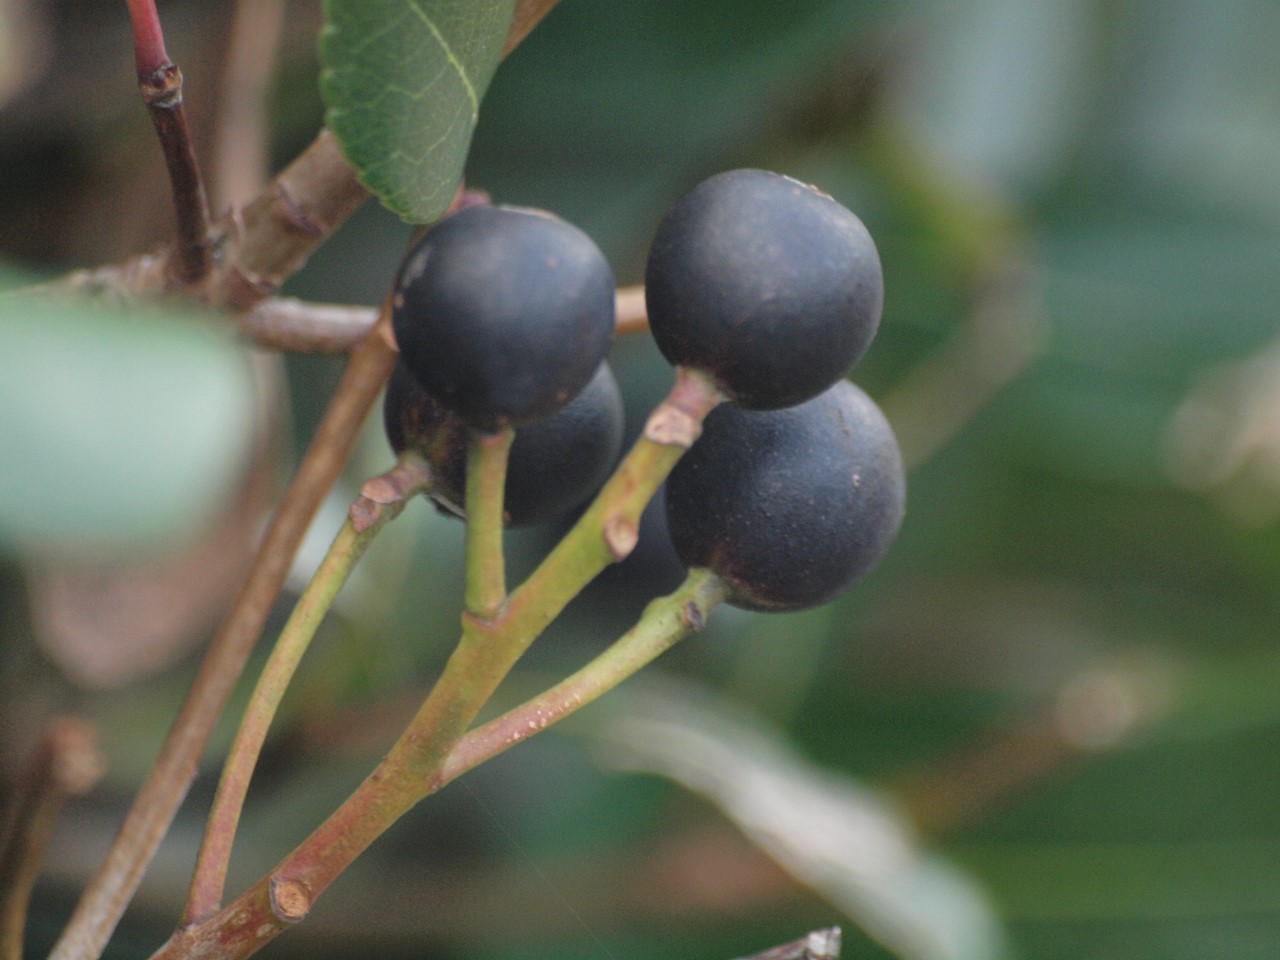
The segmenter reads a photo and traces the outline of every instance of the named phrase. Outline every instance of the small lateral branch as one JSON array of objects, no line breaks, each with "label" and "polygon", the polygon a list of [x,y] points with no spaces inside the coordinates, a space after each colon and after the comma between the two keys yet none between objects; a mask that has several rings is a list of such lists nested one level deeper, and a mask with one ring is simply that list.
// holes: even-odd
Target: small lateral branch
[{"label": "small lateral branch", "polygon": [[674,593],[652,600],[635,625],[622,637],[572,675],[523,704],[470,731],[449,754],[432,788],[436,790],[468,771],[592,703],[622,683],[684,638],[703,629],[708,614],[729,595],[728,585],[706,569],[694,569]]},{"label": "small lateral branch", "polygon": [[[358,344],[377,320],[378,312],[374,307],[309,302],[287,297],[270,297],[239,313],[237,320],[241,332],[256,344],[267,348],[304,353],[336,353],[348,351]],[[615,298],[616,336],[625,336],[645,333],[648,329],[643,286],[629,286],[617,289]]]},{"label": "small lateral branch", "polygon": [[177,226],[177,241],[170,267],[181,286],[193,286],[205,278],[211,268],[210,218],[206,193],[198,161],[195,154],[183,103],[183,81],[181,71],[169,58],[165,49],[162,27],[153,0],[129,0],[128,6],[133,27],[136,66],[140,93],[147,107],[160,142],[169,176]]},{"label": "small lateral branch", "polygon": [[[252,692],[226,760],[210,812],[193,875],[183,920],[185,926],[212,917],[220,905],[234,841],[252,775],[276,712],[300,662],[337,595],[379,530],[400,513],[409,498],[427,487],[433,477],[426,462],[407,457],[392,470],[367,482],[349,510],[349,519],[340,530],[282,630]],[[283,894],[289,903],[297,904],[299,897]]]}]

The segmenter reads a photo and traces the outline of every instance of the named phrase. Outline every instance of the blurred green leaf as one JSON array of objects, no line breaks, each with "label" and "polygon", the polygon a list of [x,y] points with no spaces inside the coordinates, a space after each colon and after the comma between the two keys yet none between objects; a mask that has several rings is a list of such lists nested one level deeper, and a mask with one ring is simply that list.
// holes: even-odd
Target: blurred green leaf
[{"label": "blurred green leaf", "polygon": [[500,59],[514,7],[512,0],[327,0],[321,43],[322,62],[321,91],[327,107],[327,122],[362,181],[387,207],[411,222],[426,223],[445,211],[459,182],[484,93]]},{"label": "blurred green leaf", "polygon": [[1090,86],[1088,44],[1094,40],[1091,5],[1083,0],[979,0],[963,4],[933,4],[932,15],[920,25],[913,54],[913,75],[896,107],[908,126],[926,130],[928,142],[944,152],[954,173],[976,173],[1012,187],[1039,186],[1057,172],[1083,117]]},{"label": "blurred green leaf", "polygon": [[32,298],[11,292],[0,299],[0,542],[95,552],[126,546],[134,548],[177,536],[187,538],[199,530],[245,468],[255,418],[254,387],[245,358],[231,341],[194,322],[154,313],[134,314],[96,304]]}]

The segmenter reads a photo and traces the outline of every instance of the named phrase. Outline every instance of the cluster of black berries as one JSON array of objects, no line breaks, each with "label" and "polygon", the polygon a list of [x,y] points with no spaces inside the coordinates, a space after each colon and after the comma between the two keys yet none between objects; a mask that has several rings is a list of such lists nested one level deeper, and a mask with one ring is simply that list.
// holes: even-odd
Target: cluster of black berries
[{"label": "cluster of black berries", "polygon": [[[827,195],[787,177],[756,170],[736,170],[705,180],[677,203],[658,226],[644,280],[651,333],[669,363],[709,376],[727,400],[707,416],[700,436],[667,481],[666,507],[673,544],[687,566],[709,568],[730,585],[732,603],[753,609],[796,610],[826,602],[852,585],[878,562],[897,533],[904,510],[904,471],[895,438],[875,403],[845,378],[876,334],[883,301],[882,269],[872,239],[859,219]],[[538,522],[572,510],[601,486],[618,457],[622,425],[621,400],[604,358],[614,329],[614,280],[605,260],[586,234],[552,215],[519,208],[477,206],[447,219],[428,232],[406,261],[396,288],[393,322],[403,358],[386,394],[385,424],[392,447],[424,455],[438,475],[435,499],[462,511],[466,429],[518,428],[509,461],[505,507],[509,524]]]}]

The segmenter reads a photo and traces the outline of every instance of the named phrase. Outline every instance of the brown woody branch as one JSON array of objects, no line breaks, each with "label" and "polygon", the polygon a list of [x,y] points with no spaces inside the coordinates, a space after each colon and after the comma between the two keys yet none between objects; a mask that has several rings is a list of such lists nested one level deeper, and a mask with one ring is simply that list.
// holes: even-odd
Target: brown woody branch
[{"label": "brown woody branch", "polygon": [[[240,331],[257,345],[274,349],[307,353],[338,353],[350,350],[360,342],[376,321],[377,311],[365,306],[314,303],[291,298],[272,298],[262,301],[238,316]],[[616,293],[616,335],[621,336],[642,333],[648,329],[643,287],[633,286],[618,289]]]},{"label": "brown woody branch", "polygon": [[177,66],[171,63],[140,79],[140,88],[162,147],[169,175],[178,235],[171,264],[178,282],[185,287],[197,283],[208,273],[211,262],[209,235],[210,222],[206,195],[198,163],[195,156],[182,98],[182,74]]},{"label": "brown woody branch", "polygon": [[180,254],[171,246],[137,256],[121,263],[74,272],[61,279],[57,286],[77,292],[123,298],[145,297],[177,291],[216,306],[246,311],[273,293],[368,197],[329,131],[323,129],[314,141],[252,201],[213,224],[211,236],[213,263],[200,285],[184,288],[175,284],[168,264]]}]

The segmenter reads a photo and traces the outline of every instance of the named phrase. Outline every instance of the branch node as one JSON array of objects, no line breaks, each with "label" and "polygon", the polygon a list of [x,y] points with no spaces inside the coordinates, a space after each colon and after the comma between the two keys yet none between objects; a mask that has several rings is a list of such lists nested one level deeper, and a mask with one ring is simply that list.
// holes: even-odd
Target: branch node
[{"label": "branch node", "polygon": [[664,401],[651,415],[644,428],[644,437],[656,443],[666,445],[673,445],[689,448],[700,434],[700,424],[688,413]]},{"label": "branch node", "polygon": [[623,560],[634,550],[639,538],[638,524],[633,520],[625,516],[615,516],[606,521],[603,528],[603,538],[609,553],[615,562]]},{"label": "branch node", "polygon": [[146,75],[139,77],[139,87],[144,102],[149,108],[164,109],[171,109],[183,102],[183,78],[180,68],[172,62],[166,62]]},{"label": "branch node", "polygon": [[651,414],[644,428],[644,437],[655,443],[689,448],[699,437],[703,420],[713,408],[726,398],[706,374],[681,366],[676,370],[676,381],[669,395]]},{"label": "branch node", "polygon": [[298,201],[284,182],[277,180],[276,185],[276,193],[280,203],[285,223],[302,234],[313,237],[322,238],[328,234],[323,225],[311,218],[303,204]]},{"label": "branch node", "polygon": [[275,877],[271,879],[269,886],[270,903],[272,912],[278,919],[289,924],[297,923],[305,918],[311,907],[311,899],[310,892],[305,884],[300,881]]},{"label": "branch node", "polygon": [[279,283],[261,275],[246,270],[238,264],[230,264],[226,270],[226,287],[229,292],[226,304],[237,310],[248,309],[272,295],[279,287]]},{"label": "branch node", "polygon": [[683,606],[680,617],[682,622],[694,632],[701,632],[705,626],[705,617],[703,612],[693,600],[689,600]]}]

